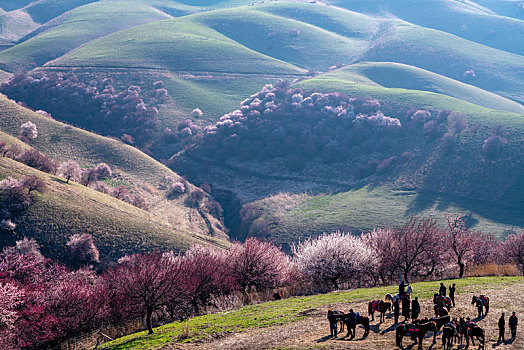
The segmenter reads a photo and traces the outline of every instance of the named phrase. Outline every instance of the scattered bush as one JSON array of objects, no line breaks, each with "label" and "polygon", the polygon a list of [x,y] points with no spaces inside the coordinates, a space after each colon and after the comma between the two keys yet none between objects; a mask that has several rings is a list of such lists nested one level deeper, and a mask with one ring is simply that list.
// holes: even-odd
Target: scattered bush
[{"label": "scattered bush", "polygon": [[29,194],[33,191],[38,191],[36,192],[44,193],[47,187],[45,183],[38,176],[34,175],[29,175],[31,176],[24,176],[21,181],[21,185],[28,189],[28,194]]},{"label": "scattered bush", "polygon": [[197,108],[196,108],[191,112],[193,113],[191,113],[193,117],[198,118],[203,116],[203,113],[201,109]]},{"label": "scattered bush", "polygon": [[66,179],[66,183],[69,183],[70,180],[76,181],[80,180],[82,176],[82,172],[80,167],[78,163],[77,162],[73,160],[68,160],[70,161],[64,162],[59,166],[58,170],[59,176],[65,177]]},{"label": "scattered bush", "polygon": [[7,231],[14,232],[16,228],[16,224],[14,223],[9,219],[4,219],[0,221],[0,229]]},{"label": "scattered bush", "polygon": [[95,168],[95,172],[97,173],[98,177],[99,178],[103,179],[108,178],[112,176],[112,171],[110,167],[107,164],[103,163],[99,163]]},{"label": "scattered bush", "polygon": [[78,266],[99,262],[99,252],[94,242],[93,238],[90,234],[84,233],[86,234],[76,234],[70,237],[66,245],[69,247],[71,257],[74,263],[80,265]]},{"label": "scattered bush", "polygon": [[47,173],[54,174],[56,171],[57,166],[54,161],[43,154],[34,149],[24,151],[20,156],[16,157],[18,161],[36,169]]},{"label": "scattered bush", "polygon": [[20,136],[22,140],[26,140],[35,139],[37,138],[38,134],[37,128],[35,124],[29,121],[21,125],[20,132]]},{"label": "scattered bush", "polygon": [[490,160],[494,160],[499,158],[501,154],[502,150],[502,148],[506,145],[507,141],[506,139],[502,137],[497,135],[498,136],[492,136],[484,140],[483,145],[483,150],[486,158]]}]

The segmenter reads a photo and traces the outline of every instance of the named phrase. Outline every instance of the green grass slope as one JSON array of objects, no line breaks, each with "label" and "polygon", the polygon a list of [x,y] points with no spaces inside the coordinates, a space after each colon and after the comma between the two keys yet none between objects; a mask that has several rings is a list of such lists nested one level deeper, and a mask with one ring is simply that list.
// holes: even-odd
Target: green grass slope
[{"label": "green grass slope", "polygon": [[[184,345],[175,343],[187,343],[196,342],[205,338],[209,339],[222,338],[222,334],[233,333],[242,333],[250,330],[259,332],[263,332],[265,328],[274,328],[278,333],[279,326],[296,323],[321,314],[325,319],[325,311],[335,305],[346,309],[349,303],[353,305],[364,305],[370,299],[382,298],[386,293],[395,294],[398,289],[395,285],[386,287],[366,288],[302,297],[294,297],[277,301],[247,306],[234,310],[192,318],[185,321],[168,324],[155,329],[155,333],[151,335],[141,332],[117,339],[102,345],[103,349],[119,350],[124,349],[158,349],[168,347],[177,347],[184,350]],[[451,283],[456,283],[458,297],[487,290],[500,289],[510,290],[512,286],[520,286],[524,281],[523,277],[479,277],[456,280],[449,280],[441,281],[447,285]],[[412,284],[413,289],[421,301],[431,299],[438,286],[438,282],[421,282]],[[380,337],[388,337],[389,343],[381,344],[389,348],[387,344],[392,348],[394,343],[394,337],[390,331],[387,335],[379,335],[372,331],[369,339]],[[373,343],[358,341],[354,341],[355,348],[375,348]],[[344,347],[336,341],[325,344],[327,347],[346,348],[349,344],[345,341]],[[299,339],[298,348],[310,348],[309,344],[305,344],[303,339]],[[241,348],[243,343],[229,343],[236,348]],[[325,334],[330,332],[326,322]],[[309,324],[308,327],[318,327],[318,324],[314,325]],[[494,299],[492,304],[498,304]],[[358,310],[363,314],[365,310]],[[377,344],[377,348],[383,348]],[[307,329],[308,333],[313,330]]]},{"label": "green grass slope", "polygon": [[28,5],[24,8],[27,13],[32,17],[35,22],[43,24],[57,17],[62,14],[75,8],[86,4],[94,2],[99,0],[39,0]]},{"label": "green grass slope", "polygon": [[333,0],[332,4],[360,12],[366,12],[395,17],[420,26],[440,30],[487,46],[522,55],[524,51],[524,38],[518,34],[524,32],[524,21],[513,18],[498,15],[489,9],[471,1],[462,2],[450,0],[428,0],[424,1],[410,0],[401,1],[387,0],[370,1],[366,0]]},{"label": "green grass slope", "polygon": [[3,45],[8,44],[12,44],[16,43],[19,39],[28,34],[39,27],[39,24],[35,22],[31,16],[27,12],[23,10],[18,10],[14,11],[8,12],[0,14],[0,44]]},{"label": "green grass slope", "polygon": [[302,70],[288,63],[277,60],[244,47],[227,37],[210,28],[206,27],[195,21],[193,16],[156,22],[140,26],[109,35],[94,41],[58,59],[47,63],[46,67],[111,67],[165,69],[175,71],[225,72],[257,74],[303,74]]},{"label": "green grass slope", "polygon": [[30,39],[0,53],[0,66],[8,70],[30,69],[44,64],[49,61],[61,56],[82,45],[95,39],[120,30],[146,23],[169,18],[168,15],[152,7],[137,2],[97,2],[76,9],[65,15],[64,19],[57,25]]},{"label": "green grass slope", "polygon": [[381,86],[388,88],[399,88],[413,90],[429,91],[449,96],[481,106],[492,109],[509,111],[524,114],[524,106],[495,94],[478,88],[422,69],[401,64],[386,62],[365,62],[346,67],[336,72],[332,72],[325,75],[325,77],[338,78],[360,83],[368,84],[367,79]]},{"label": "green grass slope", "polygon": [[34,194],[35,202],[30,208],[12,218],[17,226],[15,234],[3,233],[0,242],[4,245],[13,244],[14,240],[24,237],[35,238],[42,248],[44,255],[63,261],[67,256],[66,243],[70,236],[77,233],[87,233],[92,234],[103,258],[117,258],[123,255],[139,251],[164,250],[170,249],[179,250],[186,250],[193,244],[211,244],[224,247],[226,243],[214,238],[187,231],[182,227],[174,227],[165,223],[152,213],[146,212],[129,204],[75,183],[66,184],[63,179],[40,172],[8,158],[0,158],[0,178],[12,177],[20,178],[26,175],[38,175],[47,185],[47,191],[43,194]]},{"label": "green grass slope", "polygon": [[21,107],[5,98],[0,97],[0,129],[13,136],[18,136],[20,124],[31,121],[37,125],[39,135],[37,139],[31,141],[31,146],[52,158],[58,161],[77,160],[82,167],[90,167],[102,162],[107,163],[114,171],[115,175],[110,185],[114,186],[123,185],[129,188],[133,192],[142,195],[150,206],[150,212],[156,216],[162,222],[173,229],[203,235],[213,234],[217,237],[226,238],[222,225],[215,219],[209,215],[204,218],[194,209],[185,206],[186,195],[173,200],[167,200],[164,182],[165,176],[170,175],[176,179],[180,177],[160,163],[136,149],[120,142],[96,135],[77,128],[64,128],[64,124],[45,117]]}]

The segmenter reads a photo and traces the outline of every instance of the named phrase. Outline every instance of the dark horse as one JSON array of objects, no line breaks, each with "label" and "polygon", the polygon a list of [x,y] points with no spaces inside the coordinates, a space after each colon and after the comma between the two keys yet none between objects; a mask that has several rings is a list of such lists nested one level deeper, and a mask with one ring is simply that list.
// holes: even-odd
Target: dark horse
[{"label": "dark horse", "polygon": [[470,347],[469,346],[469,342],[470,338],[473,346],[475,346],[474,337],[479,341],[479,349],[484,349],[485,341],[485,333],[483,329],[473,322],[466,322],[462,317],[460,320],[460,333],[465,335],[466,341],[466,348]]},{"label": "dark horse", "polygon": [[484,316],[488,315],[489,309],[489,297],[482,295],[478,296],[473,296],[472,299],[471,304],[476,304],[476,305],[479,310],[479,317],[482,317],[482,307],[486,308],[485,309]]},{"label": "dark horse", "polygon": [[449,310],[444,306],[441,307],[437,305],[434,306],[435,316],[437,317],[441,317],[448,316],[449,314]]},{"label": "dark horse", "polygon": [[374,321],[374,312],[377,311],[380,313],[380,322],[384,322],[385,318],[385,314],[387,311],[391,311],[391,302],[387,301],[377,300],[371,300],[368,304],[368,315],[372,316],[372,321]]},{"label": "dark horse", "polygon": [[362,339],[366,339],[369,334],[370,330],[370,322],[368,317],[366,316],[357,315],[355,319],[356,319],[356,323],[350,323],[349,319],[346,313],[341,319],[344,323],[348,329],[347,333],[346,338],[349,336],[350,340],[354,338],[356,333],[355,330],[356,330],[356,326],[360,324],[363,325],[364,329],[364,333]]},{"label": "dark horse", "polygon": [[418,343],[418,348],[422,350],[422,343],[423,339],[428,331],[437,332],[435,322],[429,321],[424,323],[399,325],[396,329],[396,345],[403,349],[402,340],[404,336],[410,336],[414,340],[415,344]]},{"label": "dark horse", "polygon": [[444,350],[448,350],[452,349],[453,345],[454,339],[458,337],[458,335],[457,326],[455,322],[449,322],[444,325],[442,329],[442,345],[444,349]]},{"label": "dark horse", "polygon": [[[443,296],[438,294],[434,294],[434,299],[433,299],[435,315],[438,317],[439,316],[444,316],[448,314],[451,308],[452,304],[451,298],[446,296]],[[439,314],[439,310],[446,308],[446,312],[440,311],[440,313]]]},{"label": "dark horse", "polygon": [[451,319],[449,315],[444,315],[446,316],[437,317],[433,317],[428,320],[434,322],[435,322],[436,328],[436,332],[434,332],[433,340],[433,344],[436,344],[436,340],[437,332],[446,324],[448,324],[451,320]]}]

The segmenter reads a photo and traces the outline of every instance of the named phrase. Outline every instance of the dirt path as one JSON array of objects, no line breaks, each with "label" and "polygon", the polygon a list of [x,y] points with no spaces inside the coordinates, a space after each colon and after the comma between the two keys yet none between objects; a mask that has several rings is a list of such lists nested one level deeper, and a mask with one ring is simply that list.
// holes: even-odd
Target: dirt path
[{"label": "dirt path", "polygon": [[[369,337],[364,340],[357,339],[363,335],[363,328],[357,328],[357,336],[356,340],[349,341],[343,338],[333,339],[329,338],[329,326],[326,316],[328,307],[347,311],[350,307],[362,314],[367,314],[367,300],[348,304],[332,304],[325,309],[314,309],[305,311],[305,319],[287,325],[268,328],[253,329],[215,339],[184,345],[169,345],[163,349],[239,349],[360,349],[395,349],[395,328],[392,315],[387,315],[386,322],[378,324],[378,316],[371,324],[371,331]],[[486,349],[524,349],[524,334],[522,330],[524,326],[524,302],[522,298],[524,294],[524,284],[518,284],[497,290],[483,288],[482,292],[490,297],[490,311],[487,317],[477,322],[486,332]],[[497,322],[502,311],[506,312],[506,323],[512,310],[516,312],[522,325],[518,328],[516,340],[511,344],[497,344],[496,340],[498,335]],[[466,293],[456,297],[457,307],[451,310],[451,317],[470,316],[473,320],[476,316],[476,309],[470,303],[473,293]],[[428,300],[422,300],[421,305],[422,313],[421,317],[432,317],[432,303]],[[431,347],[431,335],[424,340],[423,349],[442,349],[441,338],[439,334],[436,346]],[[404,342],[406,349],[410,349],[411,341],[407,338]],[[506,325],[506,337],[509,338],[509,327]],[[471,345],[469,349],[478,349]]]}]

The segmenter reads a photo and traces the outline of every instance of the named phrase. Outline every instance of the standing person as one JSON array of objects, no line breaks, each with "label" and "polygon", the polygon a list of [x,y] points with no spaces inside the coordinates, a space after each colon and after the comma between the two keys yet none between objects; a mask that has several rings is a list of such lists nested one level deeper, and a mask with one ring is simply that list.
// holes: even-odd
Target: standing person
[{"label": "standing person", "polygon": [[455,307],[455,292],[456,290],[455,283],[453,283],[452,286],[449,287],[449,296],[452,302],[453,307]]},{"label": "standing person", "polygon": [[418,317],[420,313],[420,303],[419,305],[418,297],[414,297],[416,298],[412,301],[412,321],[413,321],[419,318]]},{"label": "standing person", "polygon": [[357,315],[354,313],[353,309],[350,309],[347,317],[347,321],[348,333],[350,335],[350,339],[353,339],[355,336],[356,323],[356,319]]},{"label": "standing person", "polygon": [[508,324],[510,328],[511,334],[511,338],[513,341],[516,337],[516,332],[518,323],[518,319],[515,313],[516,312],[512,312],[512,316],[510,316]]},{"label": "standing person", "polygon": [[503,311],[500,318],[499,317],[498,325],[499,333],[498,342],[502,342],[506,339],[504,339],[505,327],[505,314]]},{"label": "standing person", "polygon": [[444,296],[446,296],[446,288],[445,286],[441,281],[439,291],[439,295]]},{"label": "standing person", "polygon": [[400,304],[398,299],[396,300],[395,300],[393,304],[394,314],[395,324],[398,324],[398,321],[400,313]]},{"label": "standing person", "polygon": [[408,320],[410,317],[410,299],[406,296],[405,295],[402,299],[402,314],[405,319],[405,322],[408,322]]},{"label": "standing person", "polygon": [[402,279],[399,285],[399,296],[403,296],[405,292],[405,285],[403,280]]},{"label": "standing person", "polygon": [[330,325],[330,331],[331,337],[337,338],[337,320],[333,311],[334,310],[329,309],[328,312],[328,317],[327,315]]}]

